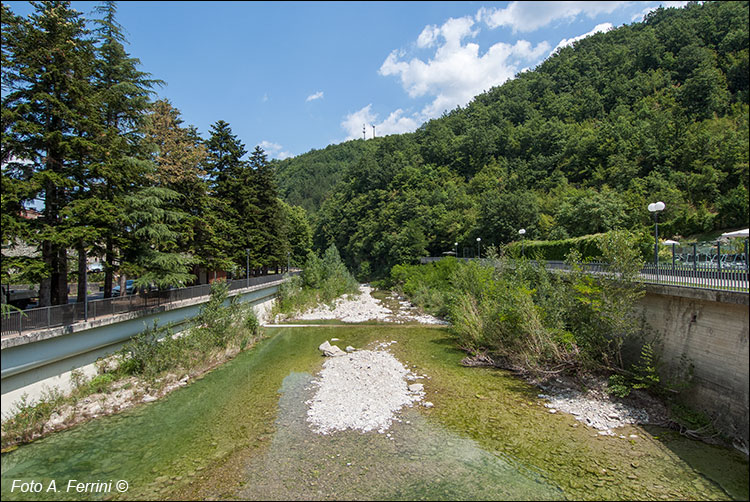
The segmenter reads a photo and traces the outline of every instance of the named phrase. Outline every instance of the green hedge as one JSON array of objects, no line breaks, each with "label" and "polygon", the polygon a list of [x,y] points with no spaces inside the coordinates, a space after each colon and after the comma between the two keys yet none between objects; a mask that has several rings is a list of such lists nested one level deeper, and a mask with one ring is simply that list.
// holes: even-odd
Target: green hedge
[{"label": "green hedge", "polygon": [[[540,241],[528,240],[524,242],[518,241],[510,243],[503,249],[508,256],[520,256],[523,247],[525,257],[563,261],[572,250],[576,250],[581,254],[582,258],[595,260],[600,259],[602,255],[599,245],[600,240],[608,233],[600,233],[554,241]],[[632,233],[633,239],[633,245],[639,248],[644,259],[651,257],[653,252],[653,236],[642,232]]]}]

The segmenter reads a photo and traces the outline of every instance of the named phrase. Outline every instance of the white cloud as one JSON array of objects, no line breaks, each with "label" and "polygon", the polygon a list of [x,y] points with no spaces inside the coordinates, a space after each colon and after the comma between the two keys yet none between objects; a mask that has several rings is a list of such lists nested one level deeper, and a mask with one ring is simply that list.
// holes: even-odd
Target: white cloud
[{"label": "white cloud", "polygon": [[346,131],[347,135],[346,140],[358,139],[363,137],[363,132],[366,139],[373,138],[373,133],[372,126],[375,125],[375,136],[383,136],[391,134],[398,134],[414,131],[419,125],[419,121],[414,117],[405,116],[403,109],[398,109],[390,114],[385,120],[378,122],[378,114],[372,111],[372,104],[369,104],[356,112],[348,114],[342,122],[341,127]]},{"label": "white cloud", "polygon": [[607,22],[595,26],[593,30],[579,36],[567,39],[562,39],[549,55],[551,55],[559,48],[571,45],[575,42],[583,39],[589,36],[599,32],[605,32],[613,29],[613,25]]},{"label": "white cloud", "polygon": [[464,39],[476,37],[478,30],[472,17],[451,18],[440,27],[428,25],[419,36],[416,44],[421,47],[437,47],[433,57],[425,61],[415,58],[405,61],[403,52],[395,50],[390,53],[379,69],[381,76],[398,76],[409,97],[434,96],[433,101],[422,110],[419,121],[439,116],[442,112],[467,103],[476,95],[513,77],[522,63],[535,63],[550,51],[549,43],[543,41],[535,46],[524,40],[519,40],[513,45],[501,42],[493,45],[485,53],[480,55],[479,46],[471,42],[464,43]]},{"label": "white cloud", "polygon": [[[395,49],[386,57],[379,69],[379,75],[397,77],[410,98],[428,98],[430,102],[418,112],[410,116],[400,109],[390,114],[388,118],[376,125],[376,131],[382,130],[383,134],[414,130],[421,123],[458,106],[464,106],[477,95],[510,79],[520,72],[532,69],[555,50],[598,32],[608,31],[613,28],[612,22],[599,23],[592,31],[576,37],[561,40],[551,53],[551,43],[543,41],[535,45],[526,40],[498,42],[483,52],[474,40],[482,29],[508,27],[514,32],[530,32],[555,22],[570,22],[582,16],[590,18],[611,13],[634,3],[626,1],[566,1],[525,2],[513,1],[504,8],[480,8],[475,15],[449,19],[441,25],[426,25],[417,37],[415,47],[420,50],[429,49],[431,53],[428,57],[417,57],[402,49]],[[351,139],[362,137],[362,124],[374,124],[378,116],[372,112],[372,104],[346,116],[341,125]],[[365,136],[371,137],[371,133],[366,126]],[[683,4],[686,2],[666,2],[670,4]]]},{"label": "white cloud", "polygon": [[318,92],[308,96],[306,99],[306,103],[314,100],[321,99],[325,96],[323,91],[318,91]]},{"label": "white cloud", "polygon": [[264,140],[259,145],[267,154],[271,158],[276,158],[282,160],[289,157],[294,156],[289,152],[283,151],[283,147],[276,143],[271,142]]},{"label": "white cloud", "polygon": [[346,131],[347,135],[346,140],[356,139],[363,137],[363,125],[365,136],[366,134],[366,126],[374,121],[376,117],[371,110],[372,104],[368,104],[367,106],[355,112],[348,114],[340,126]]},{"label": "white cloud", "polygon": [[265,93],[262,98],[261,101],[263,102],[267,102],[269,99],[268,95],[269,94]]},{"label": "white cloud", "polygon": [[399,134],[416,130],[420,123],[413,117],[404,116],[404,112],[402,109],[398,109],[393,112],[383,121],[377,124],[376,125],[376,135],[383,136],[393,134]]},{"label": "white cloud", "polygon": [[437,39],[437,37],[439,34],[439,28],[434,25],[429,25],[424,28],[422,32],[419,36],[417,40],[417,47],[423,48],[432,47]]},{"label": "white cloud", "polygon": [[655,10],[660,6],[665,8],[674,7],[683,7],[689,2],[685,1],[665,1],[645,8],[640,12],[634,15],[631,19],[631,21],[641,22],[647,14]]},{"label": "white cloud", "polygon": [[502,26],[511,28],[513,32],[529,32],[534,31],[557,20],[572,20],[582,14],[591,18],[604,13],[608,14],[631,3],[626,1],[557,1],[523,2],[513,1],[504,9],[482,8],[478,11],[476,19],[483,22],[492,29]]}]

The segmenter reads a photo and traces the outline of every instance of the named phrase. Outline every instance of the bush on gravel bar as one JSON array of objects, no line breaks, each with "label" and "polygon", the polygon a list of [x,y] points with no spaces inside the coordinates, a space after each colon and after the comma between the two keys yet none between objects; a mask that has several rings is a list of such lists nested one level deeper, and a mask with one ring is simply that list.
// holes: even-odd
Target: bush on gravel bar
[{"label": "bush on gravel bar", "polygon": [[321,258],[311,251],[308,254],[302,275],[291,278],[280,286],[278,296],[279,300],[274,309],[274,314],[296,312],[310,308],[322,303],[330,304],[338,297],[348,294],[357,294],[359,285],[357,281],[342,261],[336,246],[332,244],[324,253]]}]

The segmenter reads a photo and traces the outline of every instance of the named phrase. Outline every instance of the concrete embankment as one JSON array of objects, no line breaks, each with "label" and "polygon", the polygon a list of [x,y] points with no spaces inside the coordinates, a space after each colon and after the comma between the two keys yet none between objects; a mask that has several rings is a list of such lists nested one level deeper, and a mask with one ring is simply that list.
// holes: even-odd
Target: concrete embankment
[{"label": "concrete embankment", "polygon": [[[117,351],[133,336],[141,332],[156,321],[160,326],[171,324],[175,333],[189,326],[192,318],[196,316],[209,297],[205,296],[167,304],[145,311],[130,312],[60,327],[37,331],[3,339],[1,343],[2,413],[4,419],[15,404],[25,393],[30,401],[39,399],[48,388],[56,388],[64,393],[72,389],[70,378],[72,370],[82,371],[88,377],[94,376],[97,372],[95,361]],[[266,308],[274,299],[282,280],[231,291],[230,295],[235,296],[243,303],[250,302],[258,313]]]},{"label": "concrete embankment", "polygon": [[694,289],[681,287],[648,285],[641,303],[645,318],[650,327],[659,334],[664,366],[664,376],[681,379],[690,376],[691,387],[682,393],[685,400],[693,407],[701,410],[714,419],[717,427],[726,434],[737,439],[737,447],[747,453],[749,428],[749,398],[750,382],[748,345],[749,319],[749,294],[743,293]]}]

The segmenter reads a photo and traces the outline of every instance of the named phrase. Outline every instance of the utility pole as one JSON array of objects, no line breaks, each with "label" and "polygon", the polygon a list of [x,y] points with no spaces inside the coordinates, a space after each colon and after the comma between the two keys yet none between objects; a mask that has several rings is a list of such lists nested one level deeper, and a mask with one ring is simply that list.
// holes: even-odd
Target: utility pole
[{"label": "utility pole", "polygon": [[84,320],[88,322],[88,266],[88,262],[86,262],[84,277]]}]

